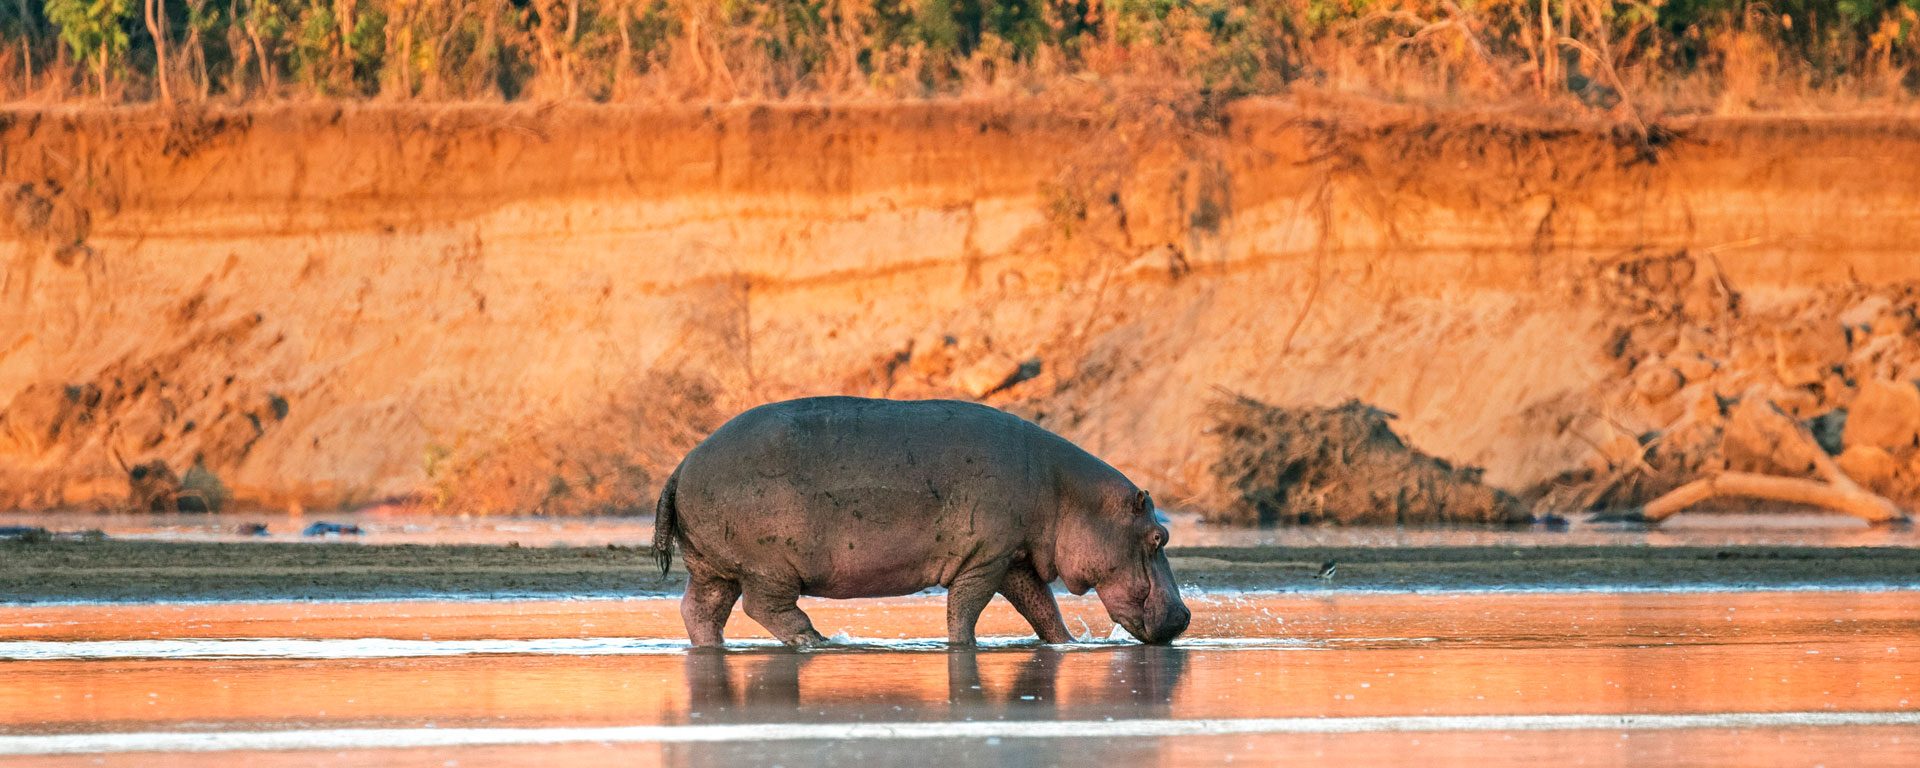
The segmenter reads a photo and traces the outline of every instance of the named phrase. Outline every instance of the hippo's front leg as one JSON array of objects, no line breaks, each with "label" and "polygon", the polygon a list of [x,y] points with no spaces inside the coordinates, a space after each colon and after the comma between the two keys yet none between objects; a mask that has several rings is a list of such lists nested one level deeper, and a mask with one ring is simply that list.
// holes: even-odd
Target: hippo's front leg
[{"label": "hippo's front leg", "polygon": [[1005,576],[1006,567],[1004,563],[995,566],[978,568],[961,574],[948,585],[947,620],[950,646],[961,647],[973,647],[976,643],[976,627],[979,616],[999,588]]},{"label": "hippo's front leg", "polygon": [[1072,642],[1073,638],[1065,626],[1059,607],[1047,582],[1043,581],[1030,564],[1022,562],[1015,565],[1004,576],[999,590],[1034,629],[1039,639],[1046,643],[1055,644]]}]

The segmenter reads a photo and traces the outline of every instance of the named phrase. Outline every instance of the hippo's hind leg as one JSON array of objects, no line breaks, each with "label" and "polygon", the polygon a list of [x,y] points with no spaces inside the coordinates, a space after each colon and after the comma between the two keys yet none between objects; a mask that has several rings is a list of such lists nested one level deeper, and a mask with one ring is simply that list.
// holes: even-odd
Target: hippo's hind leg
[{"label": "hippo's hind leg", "polygon": [[1002,579],[999,591],[1033,627],[1041,641],[1052,644],[1067,643],[1073,640],[1064,623],[1052,590],[1046,582],[1042,581],[1031,565],[1023,562],[1015,564]]},{"label": "hippo's hind leg", "polygon": [[717,575],[691,558],[687,558],[689,580],[681,605],[681,612],[691,644],[696,647],[718,647],[724,644],[724,628],[742,591],[738,582]]},{"label": "hippo's hind leg", "polygon": [[808,616],[797,607],[797,590],[780,587],[763,582],[749,581],[745,586],[744,609],[748,616],[761,625],[784,644],[797,647],[806,647],[823,644],[825,640],[814,628]]}]

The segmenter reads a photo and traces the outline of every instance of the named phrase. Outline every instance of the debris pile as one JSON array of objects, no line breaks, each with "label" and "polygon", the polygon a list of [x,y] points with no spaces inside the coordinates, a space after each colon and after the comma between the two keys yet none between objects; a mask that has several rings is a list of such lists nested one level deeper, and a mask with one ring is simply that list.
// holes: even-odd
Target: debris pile
[{"label": "debris pile", "polygon": [[214,300],[202,294],[182,300],[172,312],[154,318],[155,327],[174,334],[167,342],[144,346],[84,375],[43,380],[25,385],[0,404],[0,507],[57,508],[70,506],[66,491],[79,468],[113,461],[128,480],[127,509],[157,512],[218,512],[230,499],[216,472],[232,476],[268,435],[283,428],[294,407],[285,394],[262,384],[250,370],[284,339],[259,313],[233,311],[228,300]]},{"label": "debris pile", "polygon": [[1868,286],[1856,284],[1826,286],[1794,300],[1759,306],[1732,289],[1713,259],[1681,253],[1628,259],[1600,267],[1598,295],[1613,304],[1613,334],[1606,352],[1621,374],[1591,399],[1599,408],[1579,429],[1595,450],[1587,465],[1522,494],[1539,510],[1601,513],[1603,518],[1658,519],[1682,509],[1728,499],[1747,509],[1756,501],[1828,508],[1878,522],[1905,518],[1902,508],[1920,500],[1920,385],[1920,285]]},{"label": "debris pile", "polygon": [[231,492],[199,459],[182,475],[177,475],[164,460],[154,460],[126,468],[128,483],[128,510],[158,513],[217,513],[223,511],[231,498]]},{"label": "debris pile", "polygon": [[1209,408],[1221,454],[1211,470],[1228,498],[1214,520],[1244,524],[1525,523],[1532,519],[1525,506],[1511,495],[1484,483],[1479,468],[1459,467],[1408,446],[1388,425],[1393,414],[1354,400],[1332,408],[1285,408],[1237,395],[1216,400]]}]

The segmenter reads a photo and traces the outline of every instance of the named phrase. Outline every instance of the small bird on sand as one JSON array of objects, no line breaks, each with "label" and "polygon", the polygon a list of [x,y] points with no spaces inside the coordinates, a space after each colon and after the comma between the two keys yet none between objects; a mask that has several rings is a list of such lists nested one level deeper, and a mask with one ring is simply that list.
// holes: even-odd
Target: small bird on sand
[{"label": "small bird on sand", "polygon": [[1321,567],[1316,577],[1321,580],[1331,581],[1335,577],[1337,568],[1337,562],[1333,560],[1327,560]]}]

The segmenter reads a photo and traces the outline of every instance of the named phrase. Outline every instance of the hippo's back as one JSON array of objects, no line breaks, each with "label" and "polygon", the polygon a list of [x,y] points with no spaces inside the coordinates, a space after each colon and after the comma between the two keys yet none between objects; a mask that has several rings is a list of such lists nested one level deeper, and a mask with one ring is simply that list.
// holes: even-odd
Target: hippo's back
[{"label": "hippo's back", "polygon": [[818,494],[860,489],[896,488],[917,480],[909,490],[935,492],[989,480],[1008,482],[1035,480],[1042,461],[1037,453],[1051,453],[1060,439],[1016,416],[983,405],[951,400],[898,401],[849,397],[816,397],[772,403],[749,410],[727,422],[688,454],[681,471],[681,492],[695,485],[717,500],[738,496],[733,491],[765,492],[767,486],[792,486]]}]

